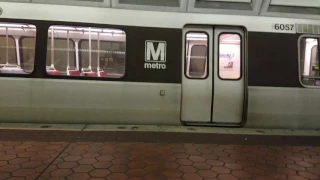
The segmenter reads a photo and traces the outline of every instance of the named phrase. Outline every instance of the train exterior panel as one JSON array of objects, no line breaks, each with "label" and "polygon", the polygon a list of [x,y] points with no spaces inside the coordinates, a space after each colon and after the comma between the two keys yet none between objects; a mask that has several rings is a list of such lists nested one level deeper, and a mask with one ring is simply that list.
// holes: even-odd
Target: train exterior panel
[{"label": "train exterior panel", "polygon": [[[3,13],[0,17],[1,26],[0,30],[3,46],[0,56],[2,65],[0,69],[0,106],[1,122],[71,123],[185,125],[223,126],[259,128],[318,129],[320,126],[320,92],[317,85],[318,81],[319,55],[310,50],[318,45],[313,43],[319,39],[319,35],[297,33],[298,24],[311,24],[320,25],[318,21],[303,19],[292,19],[246,16],[238,16],[157,12],[55,5],[9,3],[1,3]],[[310,65],[299,60],[305,56],[314,60]],[[287,30],[274,28],[276,24],[290,25]],[[13,71],[22,67],[25,73],[7,73]],[[31,24],[21,27],[15,27],[9,23]],[[306,35],[305,44],[301,43],[301,35]],[[312,76],[305,72],[315,72]],[[34,56],[30,50],[33,46]],[[301,51],[302,47],[308,51]],[[18,66],[13,68],[8,65]]]}]

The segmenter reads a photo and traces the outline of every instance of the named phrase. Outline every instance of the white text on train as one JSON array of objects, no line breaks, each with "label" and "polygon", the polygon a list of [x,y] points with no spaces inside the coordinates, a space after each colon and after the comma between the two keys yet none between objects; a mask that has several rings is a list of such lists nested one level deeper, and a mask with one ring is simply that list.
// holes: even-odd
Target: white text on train
[{"label": "white text on train", "polygon": [[145,59],[144,68],[151,69],[166,69],[166,42],[164,41],[154,41],[148,40],[146,41],[145,42]]}]

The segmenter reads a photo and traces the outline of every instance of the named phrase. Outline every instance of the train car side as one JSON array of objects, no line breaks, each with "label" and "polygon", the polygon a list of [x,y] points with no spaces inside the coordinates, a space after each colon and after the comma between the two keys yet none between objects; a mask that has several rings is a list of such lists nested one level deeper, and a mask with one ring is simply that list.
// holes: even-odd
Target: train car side
[{"label": "train car side", "polygon": [[[25,4],[26,8],[16,7],[14,3],[3,3],[4,14],[0,18],[0,84],[0,107],[0,122],[68,123],[103,124],[137,124],[223,126],[261,128],[316,129],[320,128],[320,93],[318,83],[319,76],[319,57],[318,53],[320,35],[298,33],[295,29],[298,24],[320,24],[314,20],[258,17],[170,13],[107,9],[80,7],[69,7],[57,5]],[[294,26],[294,30],[278,30],[273,27],[276,22]],[[30,8],[38,8],[40,13],[44,11],[46,15],[42,16],[31,12]],[[74,13],[67,15],[66,8],[72,8]],[[87,11],[88,15],[83,15],[80,11]]]}]

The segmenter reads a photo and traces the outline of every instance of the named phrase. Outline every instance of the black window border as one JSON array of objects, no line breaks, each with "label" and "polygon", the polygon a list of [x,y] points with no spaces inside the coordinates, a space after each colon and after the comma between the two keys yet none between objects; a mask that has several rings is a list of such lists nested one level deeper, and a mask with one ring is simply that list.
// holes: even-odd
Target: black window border
[{"label": "black window border", "polygon": [[[112,42],[120,43],[124,43],[125,45],[125,65],[124,74],[120,77],[110,77],[109,78],[114,79],[120,79],[124,77],[126,73],[127,60],[126,57],[127,51],[126,46],[127,42],[125,41],[126,42],[114,41],[101,41],[100,39],[100,42],[107,42],[114,43]],[[79,52],[79,56],[78,54],[79,60],[79,67],[82,68],[82,58],[80,50]],[[79,43],[78,46],[79,49],[81,49],[81,43],[85,41],[89,41],[90,40],[80,39],[78,43]],[[108,78],[109,77],[100,77],[98,78],[103,78],[101,79]],[[92,41],[96,41],[98,40],[94,40]]]},{"label": "black window border", "polygon": [[[243,55],[243,38],[241,34],[236,32],[220,32],[218,36],[218,45],[217,49],[218,47],[217,56],[217,62],[218,66],[217,71],[218,78],[223,81],[238,81],[242,79],[243,75],[243,58],[244,60]],[[235,79],[228,79],[220,77],[220,67],[219,69],[220,65],[220,36],[223,34],[234,34],[239,35],[240,39],[240,74],[239,78]]]},{"label": "black window border", "polygon": [[[127,75],[128,77],[127,70],[128,70],[127,61],[128,55],[126,50],[125,58],[126,60],[125,68],[125,72],[124,74],[121,78],[105,77],[101,78],[101,77],[80,76],[57,75],[51,75],[47,73],[46,66],[46,61],[44,67],[42,67],[42,71],[43,70],[45,74],[44,78],[59,79],[82,80],[88,80],[93,81],[91,80],[100,81],[127,81]],[[46,34],[47,39],[49,38],[48,34],[50,27],[55,26],[70,26],[84,28],[90,28],[88,27],[96,28],[115,29],[123,31],[125,34],[125,48],[127,51],[128,34],[125,29],[125,26],[112,25],[106,24],[96,24],[88,23],[68,22],[57,22],[48,24],[46,29],[47,35]],[[45,52],[45,58],[47,55],[47,49]],[[79,59],[79,69],[80,67],[80,57]],[[81,69],[78,70],[81,72]]]},{"label": "black window border", "polygon": [[[206,80],[209,76],[210,73],[209,72],[210,68],[209,70],[210,64],[209,60],[210,58],[210,38],[209,34],[205,31],[187,31],[185,34],[185,42],[183,46],[183,47],[185,51],[184,55],[183,53],[184,59],[184,74],[187,79],[204,80]],[[187,41],[186,43],[187,39],[187,35],[190,33],[201,33],[206,34],[207,38],[207,69],[206,69],[207,71],[206,76],[202,78],[197,78],[189,77],[187,74],[187,57],[186,53],[187,51],[186,47]]]}]

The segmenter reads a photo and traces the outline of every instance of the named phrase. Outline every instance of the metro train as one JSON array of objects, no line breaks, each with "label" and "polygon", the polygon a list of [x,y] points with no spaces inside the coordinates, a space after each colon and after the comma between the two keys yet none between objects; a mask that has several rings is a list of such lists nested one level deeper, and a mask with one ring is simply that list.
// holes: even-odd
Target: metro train
[{"label": "metro train", "polygon": [[320,87],[319,58],[320,24],[319,20],[253,16],[245,16],[147,11],[89,7],[2,2],[0,6],[4,12],[0,15],[0,122],[57,123],[159,125],[177,125],[239,127],[259,128],[320,129]]}]

